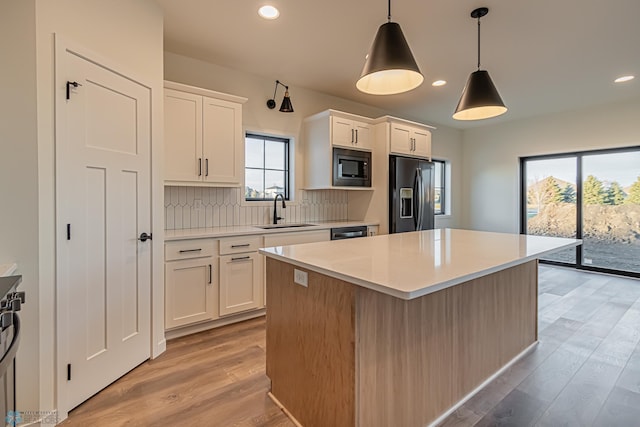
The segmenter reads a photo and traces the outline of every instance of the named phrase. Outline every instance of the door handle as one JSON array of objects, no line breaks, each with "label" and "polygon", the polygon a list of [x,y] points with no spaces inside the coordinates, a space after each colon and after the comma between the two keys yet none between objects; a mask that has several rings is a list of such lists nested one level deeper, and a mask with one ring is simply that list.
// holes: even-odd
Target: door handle
[{"label": "door handle", "polygon": [[351,142],[353,145],[354,141],[354,129],[351,129]]},{"label": "door handle", "polygon": [[202,158],[198,158],[198,176],[202,176]]},{"label": "door handle", "polygon": [[415,230],[419,230],[419,222],[418,224],[419,218],[418,214],[419,194],[418,196],[419,190],[419,185],[418,168],[414,178],[414,186],[413,203],[413,207],[412,214],[414,218],[414,224]]},{"label": "door handle", "polygon": [[207,283],[212,284],[212,265],[210,264],[208,265],[209,273],[209,282]]},{"label": "door handle", "polygon": [[151,233],[147,234],[148,233],[144,232],[139,236],[138,240],[142,242],[146,242],[148,240],[152,240],[152,235]]},{"label": "door handle", "polygon": [[355,142],[357,146],[358,143],[358,131],[356,128],[355,133]]},{"label": "door handle", "polygon": [[418,230],[423,230],[423,224],[424,202],[424,186],[423,182],[422,169],[418,168],[417,173],[418,171],[419,183],[419,197],[418,216],[419,214],[418,225],[419,226]]},{"label": "door handle", "polygon": [[208,158],[205,159],[206,169],[205,167],[206,172],[205,176],[209,177],[209,162]]}]

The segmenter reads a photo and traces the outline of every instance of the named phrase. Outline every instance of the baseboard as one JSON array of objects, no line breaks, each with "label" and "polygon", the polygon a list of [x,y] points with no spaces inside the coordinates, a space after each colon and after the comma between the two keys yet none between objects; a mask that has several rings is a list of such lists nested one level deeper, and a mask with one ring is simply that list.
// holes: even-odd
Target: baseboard
[{"label": "baseboard", "polygon": [[246,312],[214,320],[169,330],[165,331],[165,339],[169,340],[219,327],[263,316],[266,314],[266,308],[254,311]]},{"label": "baseboard", "polygon": [[274,395],[270,392],[267,392],[268,396],[285,414],[294,424],[297,427],[303,427],[301,423],[299,423],[297,419],[286,409]]}]

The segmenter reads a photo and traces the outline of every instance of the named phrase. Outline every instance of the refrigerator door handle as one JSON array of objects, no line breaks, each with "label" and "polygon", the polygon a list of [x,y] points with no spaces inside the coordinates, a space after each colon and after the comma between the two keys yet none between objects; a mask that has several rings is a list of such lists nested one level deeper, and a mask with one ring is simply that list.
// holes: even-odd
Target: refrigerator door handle
[{"label": "refrigerator door handle", "polygon": [[420,173],[420,169],[418,168],[415,175],[413,179],[413,225],[416,230],[420,230]]},{"label": "refrigerator door handle", "polygon": [[418,194],[417,213],[417,223],[416,230],[422,230],[423,221],[423,217],[424,193],[422,172],[421,168],[417,168],[416,172],[416,176],[418,181],[418,186],[417,190]]}]

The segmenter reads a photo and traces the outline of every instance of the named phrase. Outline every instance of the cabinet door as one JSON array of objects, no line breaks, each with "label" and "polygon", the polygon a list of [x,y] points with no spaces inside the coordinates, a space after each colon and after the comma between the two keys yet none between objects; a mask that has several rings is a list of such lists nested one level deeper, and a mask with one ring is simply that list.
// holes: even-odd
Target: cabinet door
[{"label": "cabinet door", "polygon": [[200,96],[169,89],[165,89],[164,100],[165,180],[178,181],[201,181],[200,160],[202,156],[202,97]]},{"label": "cabinet door", "polygon": [[391,125],[390,148],[390,152],[398,154],[413,154],[413,145],[411,128],[393,123]]},{"label": "cabinet door", "polygon": [[188,325],[193,323],[215,319],[217,315],[217,273],[213,257],[167,262],[165,266],[165,304],[166,308],[165,319],[167,329]]},{"label": "cabinet door", "polygon": [[203,134],[204,182],[239,184],[241,180],[242,157],[244,153],[244,139],[242,135],[242,108],[240,104],[208,97],[203,97]]},{"label": "cabinet door", "polygon": [[365,123],[354,121],[353,126],[355,134],[355,147],[363,149],[372,150],[373,148],[373,142],[372,129],[370,125]]},{"label": "cabinet door", "polygon": [[236,254],[219,257],[220,265],[220,289],[219,310],[220,316],[232,314],[248,310],[262,307],[263,303],[262,276],[263,278],[262,256],[254,252],[252,253]]},{"label": "cabinet door", "polygon": [[419,129],[415,129],[413,133],[414,143],[414,150],[413,154],[417,155],[422,157],[431,158],[431,133],[427,130]]},{"label": "cabinet door", "polygon": [[352,148],[355,142],[355,133],[352,120],[332,116],[331,119],[332,126],[331,137],[331,141],[332,145],[337,146],[342,146]]}]

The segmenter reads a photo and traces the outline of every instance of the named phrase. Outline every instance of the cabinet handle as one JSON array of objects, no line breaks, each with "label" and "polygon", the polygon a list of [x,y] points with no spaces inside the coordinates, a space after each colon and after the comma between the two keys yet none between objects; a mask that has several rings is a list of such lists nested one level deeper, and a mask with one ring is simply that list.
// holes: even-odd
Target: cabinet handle
[{"label": "cabinet handle", "polygon": [[353,145],[354,141],[354,129],[351,129],[351,142]]},{"label": "cabinet handle", "polygon": [[200,248],[196,249],[182,250],[180,250],[179,253],[183,253],[198,252],[203,250]]},{"label": "cabinet handle", "polygon": [[198,176],[202,176],[202,158],[198,158],[198,167],[199,173],[198,171]]},{"label": "cabinet handle", "polygon": [[208,265],[209,271],[209,282],[207,283],[212,284],[212,265],[210,264]]},{"label": "cabinet handle", "polygon": [[205,158],[206,168],[206,172],[205,176],[209,177],[209,162],[208,157],[206,160]]},{"label": "cabinet handle", "polygon": [[231,260],[232,262],[244,260],[250,259],[250,256],[244,256],[242,257],[232,257]]},{"label": "cabinet handle", "polygon": [[248,242],[247,244],[243,244],[231,245],[231,248],[238,248],[245,247],[249,247],[250,245]]},{"label": "cabinet handle", "polygon": [[355,133],[355,142],[357,146],[358,143],[358,131],[356,128]]}]

